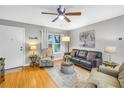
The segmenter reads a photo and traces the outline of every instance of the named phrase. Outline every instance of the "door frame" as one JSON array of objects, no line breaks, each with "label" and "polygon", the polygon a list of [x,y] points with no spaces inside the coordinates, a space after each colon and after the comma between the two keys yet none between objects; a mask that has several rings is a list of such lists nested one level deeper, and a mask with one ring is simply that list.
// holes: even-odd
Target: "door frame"
[{"label": "door frame", "polygon": [[[26,46],[25,46],[26,45],[26,40],[25,40],[26,36],[25,35],[27,34],[25,33],[25,28],[22,28],[23,29],[23,42],[22,43],[24,44],[22,46],[23,46],[23,62],[22,62],[22,66],[25,66],[26,65],[26,50],[25,49]],[[21,28],[21,27],[20,27]]]},{"label": "door frame", "polygon": [[0,24],[2,26],[9,27],[13,27],[22,29],[23,33],[23,37],[21,38],[23,38],[22,42],[23,52],[23,57],[22,61],[23,59],[22,66],[25,66],[26,62],[26,53],[25,50],[26,52],[25,48],[25,44],[26,46],[25,42],[26,44],[25,40],[26,42],[25,37],[26,37],[25,34],[26,36],[25,29],[24,27],[19,27],[8,25],[4,25]]}]

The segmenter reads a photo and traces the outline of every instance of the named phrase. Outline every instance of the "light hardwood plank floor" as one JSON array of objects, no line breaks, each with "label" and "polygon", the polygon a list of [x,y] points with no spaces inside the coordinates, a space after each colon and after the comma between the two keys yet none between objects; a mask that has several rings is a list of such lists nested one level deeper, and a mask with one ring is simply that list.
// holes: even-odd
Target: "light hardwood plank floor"
[{"label": "light hardwood plank floor", "polygon": [[45,69],[41,69],[37,67],[31,68],[33,67],[24,67],[22,70],[17,72],[11,73],[6,74],[5,79],[5,81],[4,82],[0,84],[0,88],[56,88],[57,86],[53,80],[51,78]]}]

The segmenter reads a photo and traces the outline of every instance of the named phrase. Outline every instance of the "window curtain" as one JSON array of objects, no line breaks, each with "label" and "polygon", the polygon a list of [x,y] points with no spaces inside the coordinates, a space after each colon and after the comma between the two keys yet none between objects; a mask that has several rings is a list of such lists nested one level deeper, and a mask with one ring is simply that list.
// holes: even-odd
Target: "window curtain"
[{"label": "window curtain", "polygon": [[48,31],[47,28],[45,28],[43,27],[40,32],[41,39],[41,43],[40,47],[41,49],[46,48],[48,48],[48,39],[47,41],[48,37],[47,39],[48,35]]}]

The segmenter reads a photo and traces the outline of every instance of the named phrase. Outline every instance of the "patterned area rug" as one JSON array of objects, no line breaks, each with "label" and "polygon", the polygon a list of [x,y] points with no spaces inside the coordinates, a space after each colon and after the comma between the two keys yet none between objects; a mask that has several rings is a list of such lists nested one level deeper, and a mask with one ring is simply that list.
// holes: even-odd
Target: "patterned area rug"
[{"label": "patterned area rug", "polygon": [[72,74],[65,74],[60,71],[61,65],[60,63],[55,63],[53,68],[46,68],[46,69],[51,77],[57,85],[58,87],[65,88],[79,88],[84,87],[84,85],[86,84],[88,77],[89,79],[90,72],[82,68],[75,66],[74,67],[75,72]]}]

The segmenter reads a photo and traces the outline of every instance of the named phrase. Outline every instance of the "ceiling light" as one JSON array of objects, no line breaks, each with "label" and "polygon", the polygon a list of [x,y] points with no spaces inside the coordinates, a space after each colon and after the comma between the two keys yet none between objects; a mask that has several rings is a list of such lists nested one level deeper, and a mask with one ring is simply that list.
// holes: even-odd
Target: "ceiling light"
[{"label": "ceiling light", "polygon": [[64,16],[63,15],[59,15],[59,19],[63,20],[64,18]]}]

